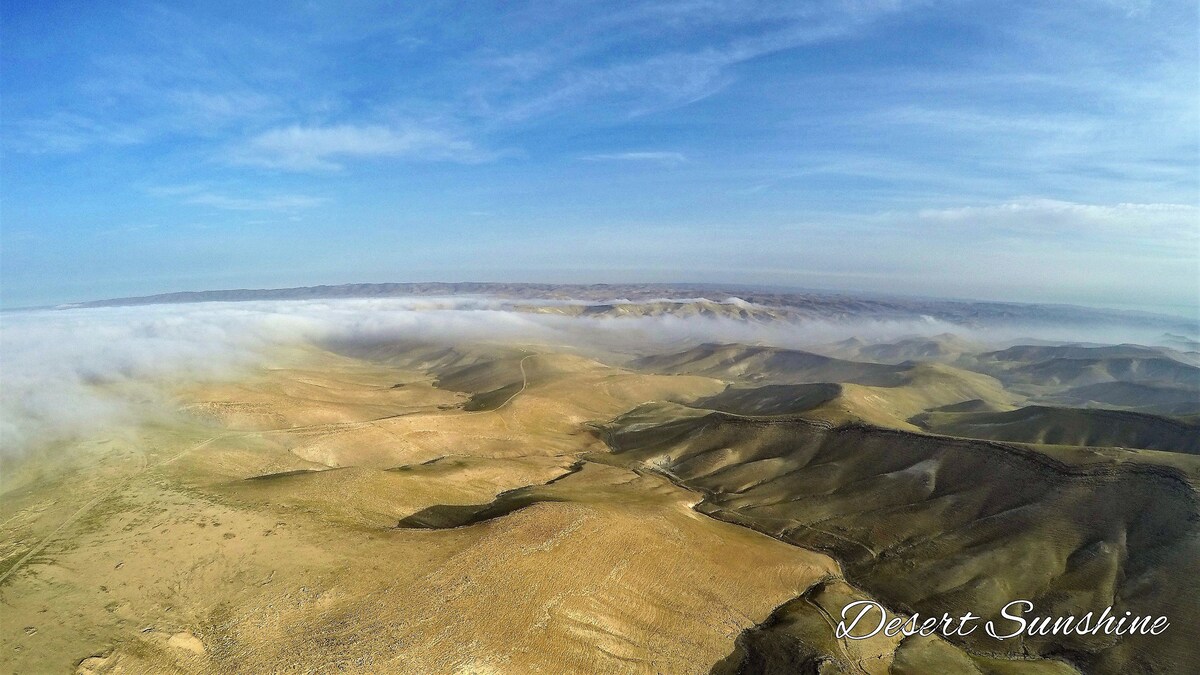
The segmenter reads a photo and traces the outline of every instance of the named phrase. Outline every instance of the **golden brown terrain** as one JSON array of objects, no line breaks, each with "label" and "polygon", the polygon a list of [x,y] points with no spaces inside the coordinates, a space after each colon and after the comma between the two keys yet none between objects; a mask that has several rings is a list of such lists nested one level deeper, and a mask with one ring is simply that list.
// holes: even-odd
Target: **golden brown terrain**
[{"label": "golden brown terrain", "polygon": [[[102,437],[60,443],[4,462],[0,504],[0,640],[4,672],[144,673],[149,672],[675,673],[738,672],[955,673],[1184,672],[1200,655],[1188,632],[1200,621],[1200,523],[1194,426],[1185,419],[1130,412],[1029,407],[1070,388],[1117,381],[1181,390],[1190,364],[1164,358],[1050,354],[1040,369],[953,339],[943,348],[909,341],[837,358],[781,348],[715,345],[631,357],[535,344],[407,344],[391,342],[286,349],[250,372],[216,382],[171,384],[180,414],[113,427]],[[1170,616],[1172,629],[1158,637],[1000,641],[928,637],[837,640],[832,629],[846,602],[874,598],[899,614],[970,610],[990,616],[1009,599],[1028,598],[1052,614],[1114,607]]]}]

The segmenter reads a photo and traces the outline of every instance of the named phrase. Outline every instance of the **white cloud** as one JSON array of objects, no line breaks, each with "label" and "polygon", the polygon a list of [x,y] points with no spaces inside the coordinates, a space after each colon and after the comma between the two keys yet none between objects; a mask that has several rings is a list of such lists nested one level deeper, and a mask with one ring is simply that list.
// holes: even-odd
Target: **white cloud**
[{"label": "white cloud", "polygon": [[202,185],[179,185],[175,186],[161,186],[150,188],[146,191],[155,196],[177,198],[184,204],[204,206],[225,210],[244,211],[286,212],[317,207],[327,202],[325,198],[296,194],[276,194],[253,197],[228,195],[209,190]]},{"label": "white cloud", "polygon": [[191,128],[210,128],[231,122],[247,120],[268,113],[280,106],[276,98],[262,93],[247,91],[235,91],[219,92],[190,89],[169,92],[163,98],[176,106],[180,126]]},{"label": "white cloud", "polygon": [[1099,0],[1101,4],[1109,6],[1124,12],[1127,17],[1134,17],[1145,14],[1149,10],[1152,5],[1152,0]]},{"label": "white cloud", "polygon": [[80,152],[93,147],[102,146],[116,147],[144,143],[148,135],[147,131],[135,124],[105,122],[73,113],[57,112],[45,118],[20,121],[14,125],[14,132],[5,141],[12,150],[34,154],[68,154]]},{"label": "white cloud", "polygon": [[214,193],[199,193],[184,199],[185,203],[207,206],[219,209],[241,211],[290,211],[310,208],[326,203],[326,199],[308,196],[285,194],[256,198],[233,197]]},{"label": "white cloud", "polygon": [[378,125],[361,126],[347,125],[308,127],[294,125],[269,130],[250,139],[231,153],[233,162],[294,171],[335,170],[343,168],[339,161],[350,158],[394,158],[412,160],[472,162],[485,159],[486,155],[468,141],[439,130],[416,127],[396,128]]},{"label": "white cloud", "polygon": [[921,210],[917,215],[920,220],[931,223],[982,228],[1025,234],[1056,233],[1086,236],[1090,234],[1123,237],[1143,243],[1154,241],[1170,243],[1184,248],[1194,255],[1200,236],[1200,207],[1187,204],[1151,203],[1087,204],[1040,198],[1031,198],[997,204]]},{"label": "white cloud", "polygon": [[[805,45],[816,44],[856,33],[876,20],[924,4],[925,0],[857,0],[849,3],[836,0],[784,4],[686,0],[682,2],[639,3],[580,22],[567,41],[559,40],[506,57],[488,59],[500,77],[480,83],[474,94],[497,103],[488,109],[499,119],[512,122],[559,114],[565,110],[595,101],[616,102],[630,117],[687,105],[716,94],[736,79],[733,67],[750,60]],[[625,40],[637,40],[637,47],[625,52],[633,57],[586,67],[590,55],[608,50]],[[726,35],[697,46],[678,48],[678,38],[695,30],[727,31]]]},{"label": "white cloud", "polygon": [[887,125],[903,124],[925,126],[975,136],[982,134],[1028,134],[1062,136],[1077,138],[1093,137],[1103,130],[1102,118],[1085,116],[1076,113],[1032,114],[1018,114],[1011,111],[992,111],[957,108],[937,108],[920,105],[905,105],[867,116],[869,123]]},{"label": "white cloud", "polygon": [[587,161],[620,161],[653,162],[671,166],[682,164],[688,160],[684,154],[677,152],[655,151],[633,151],[631,152],[609,153],[593,154],[580,158]]}]

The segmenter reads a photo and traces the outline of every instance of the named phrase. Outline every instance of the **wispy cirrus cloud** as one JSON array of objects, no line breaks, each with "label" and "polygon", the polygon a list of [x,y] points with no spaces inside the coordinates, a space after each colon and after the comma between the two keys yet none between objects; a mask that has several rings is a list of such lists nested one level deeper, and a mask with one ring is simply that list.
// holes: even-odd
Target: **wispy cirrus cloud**
[{"label": "wispy cirrus cloud", "polygon": [[189,204],[208,206],[224,210],[247,211],[291,211],[311,208],[327,203],[326,199],[303,195],[287,194],[253,198],[237,197],[213,193],[198,193],[183,200]]},{"label": "wispy cirrus cloud", "polygon": [[471,142],[443,131],[415,126],[395,127],[379,125],[360,125],[344,124],[332,126],[303,126],[295,125],[268,130],[249,139],[231,151],[228,157],[236,163],[292,171],[327,171],[342,169],[344,160],[368,158],[391,158],[416,161],[478,162],[489,157]]},{"label": "wispy cirrus cloud", "polygon": [[685,163],[688,159],[686,155],[680,152],[662,151],[627,151],[629,152],[603,153],[582,156],[580,159],[587,161],[612,161],[657,163],[668,166],[673,166]]},{"label": "wispy cirrus cloud", "polygon": [[317,207],[328,202],[326,198],[297,194],[275,194],[255,196],[246,196],[232,195],[212,190],[203,185],[152,186],[145,191],[152,195],[165,198],[173,198],[184,204],[202,206],[231,211],[290,212]]},{"label": "wispy cirrus cloud", "polygon": [[144,142],[148,136],[147,130],[140,125],[121,122],[109,122],[78,114],[65,112],[57,112],[43,118],[21,120],[14,124],[5,136],[5,144],[8,149],[30,154],[70,154],[101,146],[116,147],[134,145]]},{"label": "wispy cirrus cloud", "polygon": [[868,117],[870,121],[884,126],[907,125],[933,127],[954,133],[975,136],[981,134],[1046,134],[1065,135],[1075,138],[1091,136],[1102,130],[1102,119],[1098,116],[1085,116],[1077,114],[1019,114],[1008,112],[948,108],[935,108],[917,105],[906,105]]},{"label": "wispy cirrus cloud", "polygon": [[[476,95],[489,101],[488,110],[500,119],[513,123],[558,114],[589,103],[611,115],[633,117],[688,105],[718,93],[739,79],[735,67],[757,58],[808,45],[844,38],[888,17],[931,3],[927,0],[822,0],[788,4],[718,0],[675,2],[635,2],[618,9],[560,17],[571,24],[571,31],[533,36],[519,53],[489,59],[499,76],[475,84]],[[714,38],[698,42],[687,38],[698,30]]]},{"label": "wispy cirrus cloud", "polygon": [[206,91],[192,88],[159,90],[143,85],[145,91],[135,90],[131,84],[108,91],[107,96],[122,103],[116,110],[94,103],[79,106],[86,114],[60,110],[46,116],[18,119],[7,125],[5,143],[9,149],[32,155],[47,154],[69,155],[94,150],[113,150],[163,141],[200,138],[211,140],[248,121],[270,117],[279,101],[270,96],[246,91]]},{"label": "wispy cirrus cloud", "polygon": [[921,210],[916,215],[922,222],[959,227],[970,227],[1031,237],[1050,234],[1084,236],[1118,236],[1143,244],[1154,242],[1167,244],[1194,257],[1200,240],[1200,207],[1188,204],[1148,203],[1089,204],[1042,198],[1027,198],[1004,203]]}]

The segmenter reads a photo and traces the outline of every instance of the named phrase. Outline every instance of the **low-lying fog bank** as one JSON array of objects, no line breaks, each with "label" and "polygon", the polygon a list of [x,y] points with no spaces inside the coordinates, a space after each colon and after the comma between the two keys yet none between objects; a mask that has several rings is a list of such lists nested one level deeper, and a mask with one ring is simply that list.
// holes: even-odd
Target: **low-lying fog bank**
[{"label": "low-lying fog bank", "polygon": [[988,321],[955,322],[926,315],[876,317],[851,311],[827,318],[798,317],[784,309],[738,299],[653,298],[609,301],[533,300],[460,295],[452,297],[432,297],[214,302],[5,312],[0,325],[0,451],[9,457],[31,446],[93,432],[104,425],[152,412],[169,410],[161,384],[226,377],[261,362],[273,349],[293,345],[391,341],[442,343],[489,341],[565,346],[584,350],[639,354],[718,341],[813,349],[852,337],[871,343],[951,333],[993,348],[1031,341],[1162,344],[1179,348],[1197,335],[1166,336],[1156,323],[1148,327],[1135,318],[1110,324],[992,319]]}]

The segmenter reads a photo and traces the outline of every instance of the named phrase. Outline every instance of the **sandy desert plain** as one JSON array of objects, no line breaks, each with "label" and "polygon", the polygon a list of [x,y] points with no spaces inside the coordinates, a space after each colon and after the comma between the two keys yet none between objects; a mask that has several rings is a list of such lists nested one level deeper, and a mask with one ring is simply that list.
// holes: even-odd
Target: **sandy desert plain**
[{"label": "sandy desert plain", "polygon": [[[59,309],[5,316],[5,451],[0,459],[0,670],[17,673],[387,672],[408,673],[1189,673],[1200,665],[1200,500],[1200,343],[1165,317],[1061,308],[639,287],[378,287],[156,299],[212,302]],[[1063,616],[1103,611],[1169,617],[1170,628],[1158,635],[907,636],[837,639],[834,628],[847,603],[872,599],[899,617],[973,613],[987,619],[1016,598],[1032,601],[1038,615]],[[1142,337],[1121,340],[1120,324]]]}]

